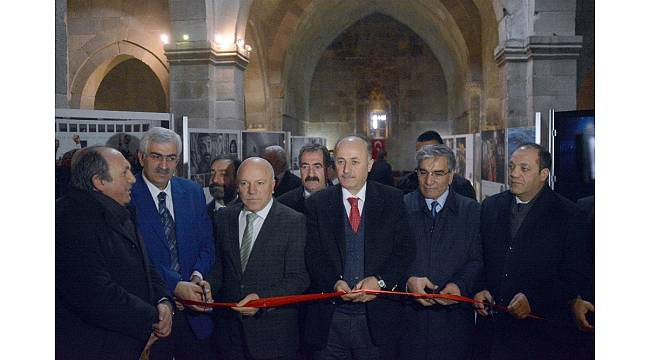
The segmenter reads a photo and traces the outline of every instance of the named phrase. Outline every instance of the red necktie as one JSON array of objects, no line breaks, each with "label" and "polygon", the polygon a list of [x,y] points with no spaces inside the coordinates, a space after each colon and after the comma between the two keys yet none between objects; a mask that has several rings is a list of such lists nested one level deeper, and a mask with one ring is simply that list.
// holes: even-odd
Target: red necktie
[{"label": "red necktie", "polygon": [[361,220],[358,205],[358,200],[360,199],[353,197],[346,198],[347,199],[351,206],[349,217],[349,220],[352,228],[355,233],[359,230],[358,229]]}]

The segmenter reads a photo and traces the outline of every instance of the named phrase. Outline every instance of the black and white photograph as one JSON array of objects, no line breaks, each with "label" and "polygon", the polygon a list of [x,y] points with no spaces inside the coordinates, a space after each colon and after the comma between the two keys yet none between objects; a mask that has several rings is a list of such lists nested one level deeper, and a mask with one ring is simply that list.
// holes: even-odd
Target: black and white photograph
[{"label": "black and white photograph", "polygon": [[190,162],[189,166],[190,172],[190,178],[198,183],[203,187],[208,187],[210,179],[210,166],[213,159],[218,155],[225,154],[234,156],[240,158],[239,151],[241,140],[240,132],[236,130],[202,129],[193,129],[189,129]]},{"label": "black and white photograph", "polygon": [[291,137],[291,156],[290,160],[291,166],[291,170],[299,170],[300,166],[299,161],[299,156],[300,150],[304,145],[317,143],[326,146],[326,139],[321,137],[292,136]]},{"label": "black and white photograph", "polygon": [[243,131],[242,134],[243,149],[242,160],[254,156],[261,157],[265,148],[272,145],[278,145],[287,150],[288,147],[286,141],[287,137],[287,133],[283,132],[267,132],[247,131]]}]

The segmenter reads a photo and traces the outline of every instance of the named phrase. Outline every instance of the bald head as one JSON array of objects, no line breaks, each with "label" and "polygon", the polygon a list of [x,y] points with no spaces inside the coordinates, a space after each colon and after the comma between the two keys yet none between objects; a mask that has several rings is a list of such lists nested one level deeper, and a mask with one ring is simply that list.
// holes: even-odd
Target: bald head
[{"label": "bald head", "polygon": [[247,210],[254,212],[262,210],[271,200],[275,183],[274,176],[274,171],[271,165],[267,160],[257,157],[252,157],[243,161],[237,172],[237,179],[239,195]]}]

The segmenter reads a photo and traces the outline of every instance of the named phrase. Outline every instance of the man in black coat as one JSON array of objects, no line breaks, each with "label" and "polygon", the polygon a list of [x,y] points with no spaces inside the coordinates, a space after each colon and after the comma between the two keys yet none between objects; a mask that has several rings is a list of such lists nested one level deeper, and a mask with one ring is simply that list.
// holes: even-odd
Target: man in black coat
[{"label": "man in black coat", "polygon": [[[480,315],[478,321],[479,331],[474,356],[478,359],[558,359],[569,357],[566,346],[571,339],[574,330],[569,318],[569,304],[579,293],[579,286],[586,281],[581,263],[584,251],[585,218],[575,204],[552,191],[547,184],[551,163],[551,155],[539,145],[527,143],[520,146],[512,153],[509,165],[509,190],[488,198],[483,202],[481,212],[481,231],[483,242],[485,276],[477,287],[480,291],[474,296],[475,300],[507,306],[508,312],[496,312],[489,316],[488,308],[482,304],[474,305]],[[543,317],[547,320],[538,320],[527,317],[532,313]]]},{"label": "man in black coat", "polygon": [[[445,145],[427,145],[418,150],[416,155],[419,190],[404,196],[410,228],[413,232],[416,244],[416,258],[409,271],[408,291],[418,293],[435,292],[469,297],[473,296],[475,283],[482,270],[482,245],[480,239],[480,205],[475,201],[455,193],[450,187],[455,161],[453,151]],[[470,304],[443,299],[416,299],[408,302],[404,314],[406,318],[406,329],[400,341],[400,359],[466,359],[470,353],[474,328],[474,310]]]},{"label": "man in black coat", "polygon": [[[458,194],[476,200],[476,193],[470,181],[459,175],[454,173],[451,188]],[[435,131],[428,131],[421,134],[416,141],[416,151],[419,150],[422,146],[429,145],[438,145],[443,144],[442,137]],[[414,191],[418,188],[418,180],[416,172],[412,172],[402,177],[399,181],[397,187],[402,190],[404,194],[407,194]]]},{"label": "man in black coat", "polygon": [[325,146],[318,144],[307,144],[300,149],[299,156],[300,170],[302,185],[277,197],[278,201],[301,213],[305,214],[305,202],[306,198],[319,191],[324,189],[327,185],[327,180],[325,175],[325,171],[331,162],[328,150]]},{"label": "man in black coat", "polygon": [[373,163],[371,170],[368,176],[368,180],[374,181],[390,186],[394,186],[394,180],[392,174],[392,169],[391,165],[386,161],[387,154],[385,150],[380,150],[377,155],[377,159]]},{"label": "man in black coat", "polygon": [[216,313],[217,317],[215,335],[221,359],[295,359],[298,346],[298,314],[295,306],[286,306],[269,309],[261,309],[245,306],[250,301],[260,298],[301,294],[307,288],[309,279],[304,265],[305,220],[303,215],[272,199],[272,190],[274,184],[272,166],[263,159],[255,157],[244,160],[238,171],[239,193],[242,203],[223,208],[216,213],[217,258],[213,283],[217,287],[215,299],[226,302],[237,302],[238,306],[231,309],[219,309]]},{"label": "man in black coat", "polygon": [[130,200],[130,189],[135,181],[128,162],[117,150],[105,147],[91,147],[83,150],[73,161],[71,179],[73,189],[56,203],[56,337],[56,359],[136,359],[144,349],[161,337],[166,337],[171,333],[172,309],[163,281],[149,264],[142,241],[137,234],[131,215],[125,206]]},{"label": "man in black coat", "polygon": [[396,345],[403,319],[400,303],[394,298],[386,298],[352,290],[391,290],[404,287],[407,270],[415,255],[415,246],[409,231],[402,194],[399,190],[374,182],[366,182],[372,162],[368,141],[358,136],[348,136],[338,141],[335,149],[337,170],[340,184],[328,188],[313,195],[306,201],[307,225],[307,241],[305,249],[305,259],[311,282],[309,292],[315,293],[343,291],[347,293],[334,300],[307,303],[307,315],[305,341],[316,350],[316,359],[345,358],[366,359],[395,358]]},{"label": "man in black coat", "polygon": [[265,147],[263,158],[271,164],[273,168],[275,176],[275,186],[273,190],[273,195],[276,197],[280,196],[285,193],[300,186],[301,185],[301,181],[299,177],[295,175],[289,170],[286,152],[281,146],[275,145]]}]

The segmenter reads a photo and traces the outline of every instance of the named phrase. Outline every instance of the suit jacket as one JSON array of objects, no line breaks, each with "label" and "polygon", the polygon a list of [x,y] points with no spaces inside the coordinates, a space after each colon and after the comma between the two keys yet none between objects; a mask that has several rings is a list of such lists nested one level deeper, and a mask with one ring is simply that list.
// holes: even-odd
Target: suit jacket
[{"label": "suit jacket", "polygon": [[[387,289],[402,288],[405,283],[407,270],[415,256],[415,246],[409,230],[402,194],[400,190],[368,180],[366,190],[366,201],[364,205],[362,216],[365,223],[364,256],[364,277],[379,275],[386,283]],[[344,228],[345,209],[343,204],[341,184],[319,191],[307,199],[306,203],[308,236],[305,251],[305,259],[311,280],[310,293],[333,292],[335,283],[343,277],[346,251]],[[373,341],[378,345],[393,342],[397,339],[403,317],[400,304],[392,299],[378,298],[365,304],[368,323]],[[311,346],[320,349],[326,345],[330,326],[335,307],[335,301],[307,302],[307,314],[305,340]],[[356,284],[348,284],[352,287]]]},{"label": "suit jacket", "polygon": [[385,160],[376,160],[374,163],[368,176],[368,180],[372,180],[389,186],[394,186],[394,180],[392,174],[392,168],[390,164]]},{"label": "suit jacket", "polygon": [[286,170],[283,175],[281,180],[274,192],[274,197],[278,197],[285,193],[302,185],[302,182],[300,178],[289,171],[291,170]]},{"label": "suit jacket", "polygon": [[152,330],[152,325],[158,322],[157,302],[164,296],[169,296],[159,275],[150,267],[142,241],[137,235],[128,211],[111,199],[99,193],[73,189],[56,203],[56,269],[55,274],[56,358],[65,359],[137,359],[144,347]]},{"label": "suit jacket", "polygon": [[[442,290],[448,282],[452,282],[458,285],[462,295],[470,297],[474,296],[474,285],[482,270],[482,245],[480,239],[480,205],[475,201],[457,194],[450,189],[442,210],[437,214],[434,226],[430,210],[427,206],[424,198],[418,190],[404,196],[409,225],[416,243],[416,258],[409,271],[408,276],[427,277]],[[446,306],[436,305],[427,308],[413,301],[408,301],[404,313],[406,317],[406,328],[401,341],[400,358],[443,359],[466,359],[471,348],[474,325],[474,311],[471,304],[460,303]]]},{"label": "suit jacket", "polygon": [[[137,226],[142,236],[152,263],[164,280],[169,292],[173,294],[175,287],[180,280],[189,281],[193,271],[199,271],[203,276],[207,276],[215,262],[214,243],[211,221],[207,214],[205,197],[202,189],[195,183],[183,178],[173,177],[171,181],[178,257],[180,266],[180,273],[173,271],[170,266],[170,254],[161,219],[157,209],[157,199],[156,203],[141,175],[137,175],[135,184],[132,189],[132,199],[131,204],[135,209]],[[206,338],[212,333],[212,320],[207,314],[196,314],[187,309],[187,316],[195,335],[200,339]]]},{"label": "suit jacket", "polygon": [[277,198],[277,201],[303,214],[305,213],[305,203],[304,188],[302,185],[290,191],[285,193]]},{"label": "suit jacket", "polygon": [[[217,244],[217,253],[219,258],[215,270],[216,300],[228,302],[238,302],[248,294],[256,293],[260,298],[301,294],[307,288],[309,280],[304,264],[305,220],[303,215],[278,202],[274,201],[253,245],[245,271],[242,274],[240,254],[238,217],[243,207],[243,203],[220,209],[216,214]],[[261,309],[254,317],[243,317],[231,309],[221,309],[216,312],[217,318],[216,327],[217,343],[220,348],[228,347],[230,343],[227,334],[232,333],[232,328],[241,324],[250,354],[255,358],[271,358],[294,354],[298,346],[298,315],[296,306],[286,306],[272,309]]]},{"label": "suit jacket", "polygon": [[[526,295],[532,312],[555,321],[549,322],[529,319],[517,320],[508,314],[501,313],[491,317],[479,317],[480,335],[477,350],[481,357],[498,359],[543,358],[554,358],[563,354],[562,350],[557,354],[550,353],[560,349],[567,336],[566,329],[574,329],[569,319],[568,303],[578,295],[578,288],[585,280],[581,264],[584,251],[585,221],[576,205],[545,186],[540,192],[511,242],[510,233],[510,211],[515,197],[509,190],[490,197],[483,202],[481,212],[481,230],[484,253],[485,276],[477,288],[489,290],[497,304],[508,305],[514,295],[520,292]],[[567,327],[557,326],[566,321]]]},{"label": "suit jacket", "polygon": [[[476,200],[476,193],[470,181],[461,176],[454,173],[452,181],[451,188],[459,195],[465,196],[471,199]],[[402,190],[404,194],[407,194],[414,191],[418,189],[418,181],[416,172],[412,172],[407,175],[403,176],[399,181],[397,187]]]}]

